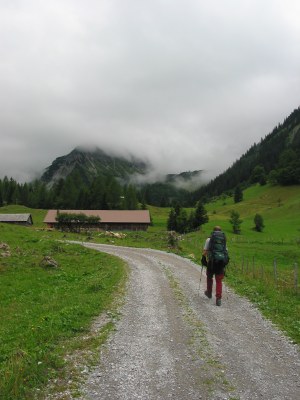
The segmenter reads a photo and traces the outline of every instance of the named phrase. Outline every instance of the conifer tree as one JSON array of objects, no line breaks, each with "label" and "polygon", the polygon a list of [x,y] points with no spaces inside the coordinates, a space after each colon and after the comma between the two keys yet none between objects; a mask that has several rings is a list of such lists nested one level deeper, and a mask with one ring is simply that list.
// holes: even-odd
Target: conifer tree
[{"label": "conifer tree", "polygon": [[110,178],[106,183],[106,202],[108,206],[109,209],[120,209],[121,207],[122,194],[122,189],[120,185],[115,178]]},{"label": "conifer tree", "polygon": [[172,208],[169,213],[167,224],[167,227],[168,231],[175,231],[177,230],[176,217],[176,213],[174,208]]},{"label": "conifer tree", "polygon": [[138,209],[138,203],[136,191],[133,185],[129,185],[126,189],[124,195],[125,193],[125,203],[126,209],[130,210],[134,210]]},{"label": "conifer tree", "polygon": [[255,230],[258,232],[262,232],[262,231],[264,227],[263,217],[260,214],[256,214],[254,218]]},{"label": "conifer tree", "polygon": [[176,218],[176,222],[177,228],[176,226],[176,231],[180,233],[184,233],[188,232],[189,228],[188,220],[188,216],[186,210],[182,208]]},{"label": "conifer tree", "polygon": [[89,195],[89,208],[92,209],[104,209],[105,205],[104,197],[105,187],[104,182],[101,176],[99,176],[94,179],[90,188]]},{"label": "conifer tree", "polygon": [[264,167],[260,165],[257,165],[253,170],[250,179],[252,183],[258,183],[261,185],[265,185],[266,183],[266,173]]},{"label": "conifer tree", "polygon": [[240,217],[239,213],[233,210],[232,209],[231,216],[231,217],[229,221],[231,224],[233,228],[233,232],[236,234],[239,234],[240,232],[240,226],[243,221],[240,218]]},{"label": "conifer tree", "polygon": [[207,212],[202,202],[198,201],[196,207],[194,214],[194,216],[191,228],[194,229],[201,227],[201,226],[209,221],[209,216],[208,218]]},{"label": "conifer tree", "polygon": [[242,201],[243,199],[243,193],[240,185],[237,185],[234,192],[234,202],[237,203]]}]

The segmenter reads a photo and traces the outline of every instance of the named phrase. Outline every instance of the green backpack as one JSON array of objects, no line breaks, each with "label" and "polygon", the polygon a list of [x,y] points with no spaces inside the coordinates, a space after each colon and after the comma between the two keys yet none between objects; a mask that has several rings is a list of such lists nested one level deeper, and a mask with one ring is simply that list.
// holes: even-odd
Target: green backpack
[{"label": "green backpack", "polygon": [[229,257],[226,244],[226,237],[223,231],[213,231],[211,234],[209,245],[208,255],[209,261],[213,264],[221,264],[225,267],[229,262]]}]

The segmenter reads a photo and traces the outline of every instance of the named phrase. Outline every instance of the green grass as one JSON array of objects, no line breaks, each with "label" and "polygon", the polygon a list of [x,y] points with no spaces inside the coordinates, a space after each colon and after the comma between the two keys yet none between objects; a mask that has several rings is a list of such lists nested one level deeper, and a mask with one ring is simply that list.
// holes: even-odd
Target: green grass
[{"label": "green grass", "polygon": [[[32,398],[33,390],[45,384],[49,378],[63,373],[64,355],[67,354],[74,339],[88,332],[92,318],[109,308],[113,300],[114,295],[126,275],[124,265],[119,259],[94,251],[88,250],[80,246],[64,244],[52,239],[52,234],[30,228],[1,224],[0,228],[1,240],[10,246],[11,257],[0,258],[0,290],[1,294],[0,311],[1,320],[0,331],[0,392],[3,399],[11,400]],[[46,254],[58,262],[59,268],[44,267],[39,264]]]},{"label": "green grass", "polygon": [[[199,231],[180,236],[179,247],[175,249],[169,248],[166,226],[170,208],[149,207],[154,224],[145,232],[126,232],[126,239],[111,238],[95,232],[91,239],[84,235],[48,231],[42,221],[46,214],[46,210],[34,210],[19,206],[1,207],[0,212],[32,212],[34,226],[29,228],[0,224],[0,242],[9,243],[11,250],[11,257],[0,257],[0,322],[0,393],[5,400],[29,399],[34,389],[44,386],[48,379],[63,374],[66,355],[78,347],[97,346],[108,335],[107,331],[87,344],[79,338],[86,337],[93,318],[109,308],[118,289],[126,274],[124,264],[116,258],[77,246],[65,244],[56,240],[75,239],[126,246],[145,247],[173,252],[191,258],[199,264],[204,242],[215,225],[221,225],[227,236],[230,259],[226,281],[238,293],[247,297],[259,307],[265,316],[271,320],[295,342],[300,344],[300,309],[299,282],[297,293],[294,286],[294,264],[298,263],[300,280],[300,186],[286,187],[254,186],[244,191],[244,201],[235,205],[232,198],[220,198],[206,205],[210,221]],[[243,221],[240,235],[234,235],[229,220],[232,209],[239,212]],[[60,264],[58,269],[42,268],[39,263],[46,254],[52,257]],[[265,227],[262,233],[255,232],[253,218],[257,212],[263,216]],[[277,283],[274,279],[274,258],[277,262]]]}]

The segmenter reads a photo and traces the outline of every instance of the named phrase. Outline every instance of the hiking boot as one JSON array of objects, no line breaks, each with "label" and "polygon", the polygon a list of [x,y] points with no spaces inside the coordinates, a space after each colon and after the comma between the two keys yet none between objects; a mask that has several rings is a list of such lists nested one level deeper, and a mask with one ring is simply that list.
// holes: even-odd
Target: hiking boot
[{"label": "hiking boot", "polygon": [[212,294],[210,293],[206,290],[204,293],[206,297],[208,297],[210,300],[212,298]]},{"label": "hiking boot", "polygon": [[222,299],[218,298],[216,300],[216,306],[221,306],[221,300]]}]

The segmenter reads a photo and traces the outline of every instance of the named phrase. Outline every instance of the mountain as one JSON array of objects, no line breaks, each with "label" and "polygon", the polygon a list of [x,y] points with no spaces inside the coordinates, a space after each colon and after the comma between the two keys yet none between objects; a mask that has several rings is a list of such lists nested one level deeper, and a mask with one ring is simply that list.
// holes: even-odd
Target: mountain
[{"label": "mountain", "polygon": [[135,174],[139,174],[142,175],[146,173],[149,167],[146,163],[133,157],[129,160],[122,157],[115,157],[106,153],[100,149],[89,150],[78,148],[76,148],[67,155],[56,158],[52,163],[45,171],[41,177],[42,182],[46,183],[48,187],[50,187],[61,179],[65,179],[70,175],[79,174],[84,182],[91,183],[94,178],[100,175],[100,176],[105,177],[112,176],[124,182],[129,181],[130,177]]},{"label": "mountain", "polygon": [[229,168],[206,185],[197,190],[193,194],[194,202],[200,198],[208,198],[222,194],[222,193],[232,191],[238,184],[245,187],[252,183],[258,182],[263,183],[267,180],[274,184],[285,185],[300,184],[300,106],[290,114],[290,115],[269,134],[257,144],[255,144]]},{"label": "mountain", "polygon": [[67,155],[56,158],[48,168],[46,168],[40,180],[50,189],[56,186],[61,187],[61,180],[68,181],[72,180],[75,186],[86,186],[90,187],[96,178],[115,178],[121,185],[128,184],[133,184],[140,193],[140,197],[149,204],[160,206],[161,205],[169,205],[174,202],[180,202],[181,204],[190,205],[191,192],[201,186],[202,171],[183,172],[179,174],[160,175],[156,179],[153,174],[152,166],[134,157],[128,159],[111,155],[98,148],[92,150],[88,150],[77,147]]},{"label": "mountain", "polygon": [[[187,190],[191,190],[201,185],[201,175],[202,171],[193,171],[183,172],[179,174],[169,174],[156,179],[151,176],[151,166],[138,158],[132,157],[130,159],[114,156],[106,153],[102,150],[98,148],[92,150],[88,150],[77,147],[67,155],[56,158],[48,168],[46,168],[41,178],[42,182],[46,183],[48,187],[52,187],[54,183],[71,175],[79,174],[85,183],[91,183],[96,176],[111,177],[117,178],[122,183],[132,183],[138,186],[143,186],[149,182],[164,184]],[[147,174],[150,173],[150,178]]]}]

